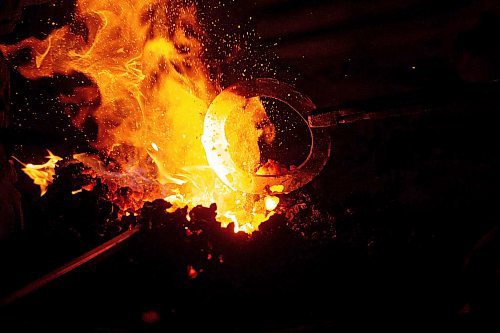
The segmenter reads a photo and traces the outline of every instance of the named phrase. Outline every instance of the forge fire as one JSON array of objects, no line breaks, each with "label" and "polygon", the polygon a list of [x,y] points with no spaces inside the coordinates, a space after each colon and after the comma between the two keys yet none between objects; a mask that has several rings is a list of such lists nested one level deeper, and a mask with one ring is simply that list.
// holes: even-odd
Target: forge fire
[{"label": "forge fire", "polygon": [[500,161],[497,118],[500,111],[500,1],[367,0],[0,0],[0,332],[112,332],[325,333],[348,327],[355,331],[413,330],[415,326],[461,328],[497,327],[500,310],[500,227],[498,209],[500,194]]},{"label": "forge fire", "polygon": [[[7,61],[14,60],[19,53],[28,51],[33,57],[16,68],[27,79],[82,73],[91,81],[90,85],[79,87],[70,94],[61,94],[59,98],[62,104],[68,106],[68,115],[75,126],[83,130],[91,122],[97,126],[97,135],[92,145],[96,153],[75,153],[71,159],[85,164],[87,173],[99,178],[111,188],[129,188],[127,200],[115,200],[120,207],[120,215],[134,213],[146,202],[161,198],[174,205],[171,209],[217,204],[217,219],[225,226],[232,222],[235,230],[250,233],[271,216],[278,205],[279,197],[237,191],[219,178],[207,161],[206,149],[215,149],[217,142],[202,144],[205,115],[211,102],[221,90],[217,77],[211,77],[205,56],[206,45],[210,40],[198,22],[196,7],[178,1],[156,0],[127,1],[123,0],[78,0],[74,15],[69,24],[53,31],[43,41],[32,36],[13,45],[1,45],[0,49]],[[233,112],[223,127],[221,136],[229,142],[228,149],[235,162],[248,173],[263,172],[258,140],[273,141],[274,129],[259,98],[255,97],[244,101],[239,112]],[[53,176],[55,164],[59,159],[50,154],[49,163],[34,167],[32,163],[23,169],[41,186],[43,195]],[[45,173],[33,172],[39,168],[52,169]],[[69,105],[76,105],[78,110],[70,109]],[[91,189],[90,183],[84,190]]]}]

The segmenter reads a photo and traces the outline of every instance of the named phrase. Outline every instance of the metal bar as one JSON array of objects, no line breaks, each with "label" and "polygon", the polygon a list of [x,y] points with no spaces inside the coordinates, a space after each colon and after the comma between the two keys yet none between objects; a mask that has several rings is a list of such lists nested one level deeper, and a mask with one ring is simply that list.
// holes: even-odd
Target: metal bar
[{"label": "metal bar", "polygon": [[139,231],[141,227],[137,226],[111,239],[99,246],[89,251],[58,268],[36,280],[28,284],[22,288],[12,293],[0,300],[0,306],[5,306],[10,304],[21,298],[22,298],[43,287],[54,280],[72,271],[113,248],[128,239]]},{"label": "metal bar", "polygon": [[334,105],[318,108],[308,117],[309,127],[331,127],[343,124],[347,124],[365,120],[371,120],[414,115],[442,110],[444,106],[468,103],[477,103],[481,101],[489,100],[498,101],[497,97],[500,93],[500,81],[489,81],[491,82],[460,84],[451,85],[445,89],[439,89],[439,87],[434,87],[424,90],[416,91],[390,96],[380,97],[375,99],[347,104]]}]

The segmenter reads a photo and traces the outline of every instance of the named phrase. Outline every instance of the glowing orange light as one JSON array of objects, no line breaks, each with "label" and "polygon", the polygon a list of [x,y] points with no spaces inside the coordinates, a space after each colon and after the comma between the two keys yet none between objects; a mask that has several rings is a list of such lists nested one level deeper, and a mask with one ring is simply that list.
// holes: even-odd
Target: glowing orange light
[{"label": "glowing orange light", "polygon": [[[75,115],[71,115],[74,125],[81,128],[89,116],[96,122],[98,130],[94,147],[113,161],[111,165],[103,163],[97,155],[77,154],[73,157],[92,170],[95,175],[114,187],[128,187],[134,195],[126,202],[117,202],[122,211],[137,211],[144,202],[162,198],[173,204],[169,211],[188,206],[217,204],[217,218],[225,227],[233,221],[238,231],[252,232],[272,215],[272,209],[267,209],[264,195],[249,195],[235,190],[222,181],[208,162],[202,140],[204,121],[208,107],[220,90],[217,84],[210,79],[204,56],[206,46],[200,40],[206,34],[198,22],[196,7],[183,2],[164,0],[78,0],[74,19],[70,24],[55,30],[44,40],[31,37],[12,45],[0,45],[0,50],[6,59],[13,61],[19,51],[30,49],[34,57],[16,68],[28,79],[83,73],[93,82],[98,91],[93,93],[91,88],[77,88],[73,94],[60,99],[72,104],[92,98],[100,102],[84,107]],[[262,130],[257,128],[262,119],[267,117],[259,99],[255,98],[245,104],[245,114],[236,113],[229,118],[223,131],[233,161],[246,171],[255,172],[260,162],[258,140]],[[60,158],[54,156],[43,166],[25,166],[27,174],[39,184],[43,194],[52,180],[55,164]]]}]

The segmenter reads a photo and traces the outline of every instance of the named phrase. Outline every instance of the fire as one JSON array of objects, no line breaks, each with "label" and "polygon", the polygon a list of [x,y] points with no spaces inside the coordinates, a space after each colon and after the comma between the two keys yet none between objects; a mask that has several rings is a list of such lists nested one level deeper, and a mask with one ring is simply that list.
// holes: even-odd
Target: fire
[{"label": "fire", "polygon": [[275,196],[266,196],[265,199],[265,204],[266,210],[271,211],[272,211],[276,208],[279,203],[279,198]]},{"label": "fire", "polygon": [[[73,21],[68,25],[53,31],[44,41],[31,37],[13,45],[0,45],[0,50],[6,59],[14,61],[16,53],[27,48],[32,51],[33,59],[17,67],[20,73],[30,79],[82,73],[93,82],[94,87],[78,87],[73,94],[59,96],[62,103],[80,105],[79,113],[70,115],[75,126],[82,127],[90,120],[97,124],[98,130],[94,146],[110,159],[105,163],[95,155],[77,154],[73,157],[86,165],[95,176],[116,187],[128,187],[133,194],[131,202],[122,210],[139,209],[143,202],[163,198],[174,205],[173,209],[186,206],[218,204],[218,220],[225,226],[233,221],[236,231],[252,232],[268,219],[279,202],[278,198],[244,193],[236,190],[220,179],[208,162],[202,142],[205,115],[211,102],[221,90],[209,77],[209,72],[204,60],[206,46],[202,41],[207,39],[204,31],[197,21],[196,7],[177,0],[78,0]],[[226,125],[222,128],[233,160],[243,169],[253,172],[258,169],[260,161],[258,140],[263,130],[257,128],[267,117],[259,99],[255,98],[245,105],[245,112],[230,115]],[[41,187],[43,195],[52,180],[55,163],[61,159],[51,154],[51,159],[42,167],[25,165],[30,175]]]},{"label": "fire", "polygon": [[153,142],[154,143],[151,143],[152,148],[156,151],[158,152],[159,150],[158,146]]},{"label": "fire", "polygon": [[45,157],[49,160],[46,163],[37,165],[30,163],[26,164],[14,157],[17,161],[23,165],[22,171],[24,172],[33,180],[35,184],[40,186],[41,196],[43,196],[47,191],[49,185],[53,183],[53,178],[55,174],[55,169],[58,162],[62,160],[62,158],[53,154],[51,151],[47,150],[49,155]]},{"label": "fire", "polygon": [[282,185],[273,185],[271,186],[270,187],[270,191],[273,192],[279,193],[283,192],[284,188],[284,186]]}]

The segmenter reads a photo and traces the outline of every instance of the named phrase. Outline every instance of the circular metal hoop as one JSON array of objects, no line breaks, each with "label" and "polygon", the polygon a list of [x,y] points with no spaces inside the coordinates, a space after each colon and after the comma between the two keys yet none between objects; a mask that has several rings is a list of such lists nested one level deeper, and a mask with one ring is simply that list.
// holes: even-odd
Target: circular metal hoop
[{"label": "circular metal hoop", "polygon": [[[232,189],[248,193],[262,194],[269,193],[272,186],[283,185],[283,193],[289,193],[305,185],[318,175],[329,159],[331,148],[331,139],[327,128],[309,126],[308,118],[316,107],[311,100],[288,85],[274,79],[266,78],[261,78],[252,80],[240,82],[222,91],[213,101],[209,107],[204,122],[204,130],[202,141],[209,164],[221,180]],[[228,149],[229,144],[225,135],[225,125],[229,115],[234,111],[243,111],[246,100],[255,97],[266,97],[278,100],[286,104],[299,114],[308,126],[311,137],[311,144],[309,153],[303,164],[283,175],[263,175],[251,174],[238,167],[231,157]]]}]

